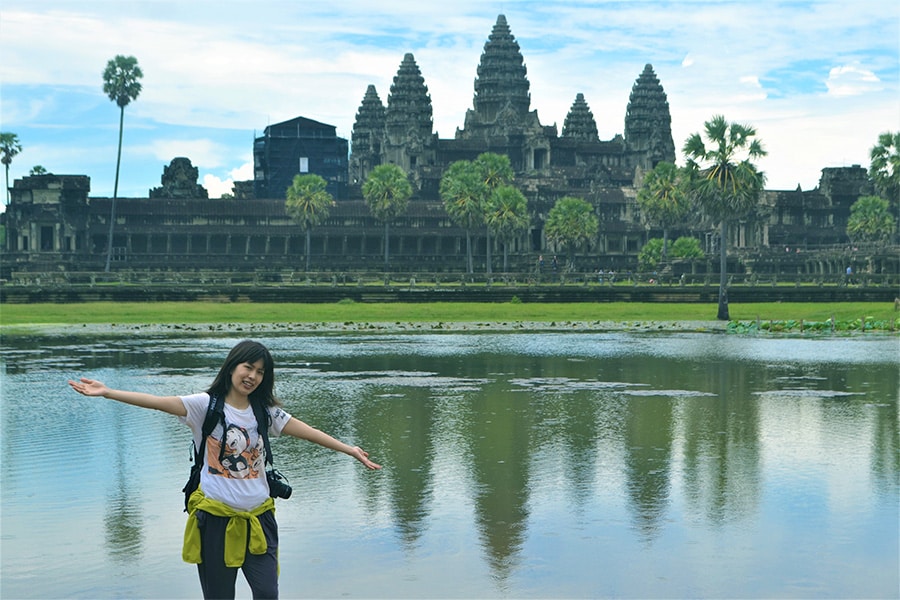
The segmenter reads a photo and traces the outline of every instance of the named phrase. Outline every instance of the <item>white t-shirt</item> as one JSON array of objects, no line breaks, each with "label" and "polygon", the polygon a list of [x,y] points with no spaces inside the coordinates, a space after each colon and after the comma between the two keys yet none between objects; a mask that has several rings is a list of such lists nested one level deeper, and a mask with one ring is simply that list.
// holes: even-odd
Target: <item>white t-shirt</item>
[{"label": "white t-shirt", "polygon": [[[224,403],[225,429],[225,448],[220,461],[221,441],[223,437],[223,425],[219,422],[207,438],[200,481],[200,486],[207,497],[220,501],[237,510],[248,511],[258,506],[269,497],[269,489],[265,474],[265,451],[263,439],[258,433],[256,418],[251,407],[244,410],[238,410]],[[206,416],[210,397],[206,392],[181,397],[188,414],[178,419],[191,428],[195,444],[199,446],[202,434],[202,426]],[[277,437],[292,416],[279,407],[269,407],[270,423],[268,434],[270,439]]]}]

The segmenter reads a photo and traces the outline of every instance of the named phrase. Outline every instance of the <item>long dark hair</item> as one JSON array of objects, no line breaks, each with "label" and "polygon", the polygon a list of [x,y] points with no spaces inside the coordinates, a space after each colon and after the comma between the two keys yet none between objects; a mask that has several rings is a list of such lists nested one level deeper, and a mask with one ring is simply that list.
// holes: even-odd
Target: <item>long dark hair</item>
[{"label": "long dark hair", "polygon": [[225,397],[231,389],[231,374],[239,364],[256,362],[262,358],[264,366],[264,375],[261,383],[249,396],[250,401],[264,406],[279,406],[281,402],[274,396],[274,361],[268,349],[261,343],[251,340],[243,340],[232,348],[207,392],[212,396]]}]

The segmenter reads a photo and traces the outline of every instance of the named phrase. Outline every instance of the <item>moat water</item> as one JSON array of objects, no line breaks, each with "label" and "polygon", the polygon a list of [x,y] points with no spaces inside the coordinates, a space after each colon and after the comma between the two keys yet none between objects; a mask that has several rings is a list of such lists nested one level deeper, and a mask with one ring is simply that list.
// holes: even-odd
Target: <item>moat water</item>
[{"label": "moat water", "polygon": [[[900,471],[898,338],[885,336],[773,338],[716,334],[543,333],[425,334],[359,333],[260,336],[276,357],[276,390],[291,414],[369,452],[384,470],[370,473],[350,458],[292,438],[274,440],[275,460],[294,488],[293,498],[279,502],[281,598],[896,598],[900,587],[898,538]],[[195,598],[201,595],[194,566],[181,562],[183,484],[189,468],[190,431],[170,415],[77,395],[66,386],[66,379],[89,375],[114,387],[183,395],[206,389],[231,346],[242,338],[239,331],[232,338],[215,335],[72,337],[5,337],[2,347],[2,564],[0,597],[13,598]],[[239,576],[239,597],[249,597],[249,589]]]}]

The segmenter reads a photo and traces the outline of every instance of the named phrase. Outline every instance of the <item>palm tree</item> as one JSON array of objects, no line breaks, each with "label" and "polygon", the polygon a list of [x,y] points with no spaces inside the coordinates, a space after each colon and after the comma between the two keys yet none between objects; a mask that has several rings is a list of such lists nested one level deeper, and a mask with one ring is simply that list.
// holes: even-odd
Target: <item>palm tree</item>
[{"label": "palm tree", "polygon": [[566,196],[557,201],[549,211],[545,228],[545,234],[551,242],[563,244],[567,250],[568,260],[570,267],[573,263],[575,248],[594,239],[599,229],[599,222],[590,203],[580,198]]},{"label": "palm tree", "polygon": [[678,224],[690,209],[689,197],[684,187],[680,171],[674,164],[666,162],[659,162],[654,169],[645,175],[636,199],[641,211],[641,215],[648,223],[661,227],[663,231],[663,239],[661,253],[661,258],[664,262],[667,258],[668,238],[668,231],[670,227]]},{"label": "palm tree", "polygon": [[48,174],[47,169],[41,165],[34,165],[29,172],[29,176],[44,175]]},{"label": "palm tree", "polygon": [[484,216],[483,204],[485,197],[485,184],[473,162],[463,160],[452,163],[442,177],[440,183],[439,192],[447,212],[451,219],[458,225],[466,229],[467,270],[468,274],[474,273],[471,238],[471,229],[483,222]]},{"label": "palm tree", "polygon": [[485,221],[489,230],[493,230],[503,242],[503,271],[508,272],[508,252],[509,242],[527,228],[530,221],[527,209],[527,200],[523,194],[511,185],[502,185],[495,189],[488,202],[488,208],[485,214]]},{"label": "palm tree", "polygon": [[314,174],[298,175],[294,177],[291,187],[286,190],[286,210],[293,220],[299,223],[305,232],[305,271],[309,272],[310,260],[310,240],[312,227],[319,225],[329,214],[329,208],[334,205],[333,197],[326,191],[327,183],[321,176]]},{"label": "palm tree", "polygon": [[108,244],[105,271],[109,272],[111,258],[117,194],[121,157],[124,116],[124,108],[140,94],[142,87],[139,81],[143,75],[135,57],[118,55],[113,59],[109,60],[103,74],[103,90],[111,100],[115,102],[120,109],[120,113],[117,160],[108,236]]},{"label": "palm tree", "polygon": [[893,215],[891,214],[888,201],[877,196],[864,196],[859,198],[851,207],[846,229],[849,237],[855,242],[880,242],[888,239],[894,230],[895,222]]},{"label": "palm tree", "polygon": [[717,319],[729,320],[727,289],[727,260],[728,222],[746,215],[757,203],[765,184],[765,175],[750,161],[767,155],[760,141],[755,139],[756,131],[752,126],[726,122],[724,116],[716,115],[704,125],[705,140],[699,133],[694,133],[686,140],[683,149],[687,162],[685,169],[688,188],[706,213],[721,224],[720,255],[720,281]]},{"label": "palm tree", "polygon": [[900,131],[897,132],[887,132],[880,134],[877,145],[872,148],[870,155],[871,160],[869,174],[873,181],[877,192],[888,201],[889,211],[898,217],[894,224],[900,224]]},{"label": "palm tree", "polygon": [[871,149],[870,177],[872,178],[879,193],[893,205],[900,203],[900,131],[896,132],[886,132],[881,134],[878,139],[878,144]]},{"label": "palm tree", "polygon": [[362,187],[362,192],[371,212],[376,218],[384,223],[384,249],[385,271],[389,270],[389,223],[397,217],[406,211],[409,199],[412,194],[412,186],[403,170],[399,166],[392,164],[383,164],[375,167],[369,175]]},{"label": "palm tree", "polygon": [[492,271],[492,245],[491,238],[492,228],[487,213],[490,209],[490,197],[499,186],[508,184],[512,182],[514,175],[508,156],[494,153],[487,152],[479,155],[473,163],[485,188],[483,192],[485,195],[481,204],[482,208],[485,212],[483,219],[487,226],[486,247],[486,271],[489,275]]},{"label": "palm tree", "polygon": [[9,193],[9,168],[13,158],[23,150],[18,138],[17,134],[9,132],[2,132],[0,135],[0,161],[5,166],[7,205],[10,200]]}]

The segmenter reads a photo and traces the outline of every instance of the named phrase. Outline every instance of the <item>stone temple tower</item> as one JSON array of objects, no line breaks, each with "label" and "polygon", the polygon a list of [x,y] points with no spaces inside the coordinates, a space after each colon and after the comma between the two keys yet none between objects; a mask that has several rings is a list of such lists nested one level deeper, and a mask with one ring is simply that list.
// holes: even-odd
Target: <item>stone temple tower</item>
[{"label": "stone temple tower", "polygon": [[374,85],[369,85],[356,116],[351,138],[352,144],[350,160],[350,184],[362,184],[372,169],[381,162],[381,154],[385,131],[385,109]]},{"label": "stone temple tower", "polygon": [[455,139],[472,145],[480,144],[483,150],[508,155],[515,171],[537,170],[547,167],[551,158],[551,144],[556,135],[556,126],[545,127],[541,125],[536,111],[530,110],[529,82],[526,76],[527,72],[520,49],[508,26],[505,16],[500,14],[484,47],[474,84],[475,95],[472,109],[467,110],[463,130],[457,129]]},{"label": "stone temple tower", "polygon": [[576,139],[591,142],[599,142],[598,129],[594,117],[582,93],[578,93],[574,102],[564,122],[562,133],[562,137]]},{"label": "stone temple tower", "polygon": [[527,71],[519,46],[509,28],[505,16],[500,14],[485,45],[477,71],[473,108],[467,111],[463,131],[457,131],[457,138],[468,139],[506,135],[540,125],[535,112],[530,112],[530,85],[526,76]]},{"label": "stone temple tower", "polygon": [[647,64],[633,86],[626,111],[624,136],[628,151],[634,153],[635,165],[640,170],[649,170],[662,161],[675,163],[675,148],[671,131],[671,118],[666,94],[650,64]]},{"label": "stone temple tower", "polygon": [[390,89],[385,114],[385,131],[382,149],[382,163],[394,163],[408,172],[422,166],[433,164],[436,141],[436,137],[433,133],[433,118],[431,99],[419,68],[412,53],[406,53]]}]

